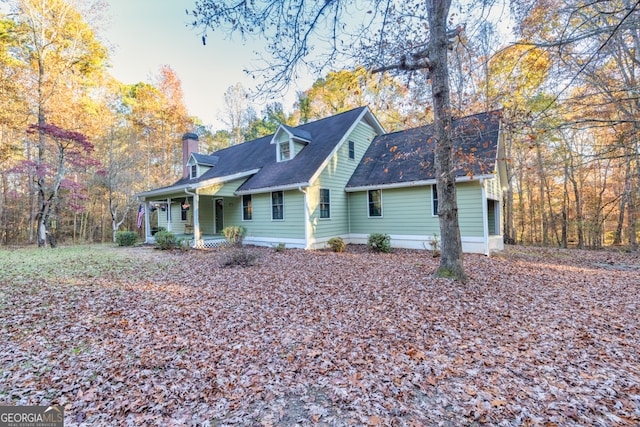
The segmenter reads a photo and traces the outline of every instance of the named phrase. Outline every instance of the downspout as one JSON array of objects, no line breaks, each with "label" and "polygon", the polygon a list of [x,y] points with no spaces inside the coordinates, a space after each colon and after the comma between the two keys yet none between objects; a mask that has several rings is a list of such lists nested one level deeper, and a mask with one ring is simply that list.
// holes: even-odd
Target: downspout
[{"label": "downspout", "polygon": [[184,191],[187,195],[191,195],[193,198],[193,228],[194,236],[192,248],[197,247],[198,242],[200,233],[199,226],[199,195],[195,192],[191,192],[185,187]]},{"label": "downspout", "polygon": [[303,186],[299,186],[298,189],[304,195],[305,217],[305,249],[309,249],[310,235],[310,213],[308,203],[307,192],[301,187]]},{"label": "downspout", "polygon": [[167,220],[167,226],[166,230],[170,232],[172,231],[172,223],[173,219],[171,210],[172,200],[172,199],[168,197],[167,200],[167,216],[166,214]]},{"label": "downspout", "polygon": [[480,178],[481,194],[482,207],[483,221],[484,247],[484,252],[486,256],[490,256],[489,245],[488,220],[487,198],[486,191],[484,183],[484,178]]}]

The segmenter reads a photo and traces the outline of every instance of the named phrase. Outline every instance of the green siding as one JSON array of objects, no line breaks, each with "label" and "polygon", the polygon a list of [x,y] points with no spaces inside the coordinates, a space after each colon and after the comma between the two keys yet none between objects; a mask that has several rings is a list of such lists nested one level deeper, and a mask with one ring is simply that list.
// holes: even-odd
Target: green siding
[{"label": "green siding", "polygon": [[[439,226],[438,217],[431,214],[431,186],[412,187],[382,190],[382,201],[383,217],[368,218],[368,200],[366,191],[351,193],[351,232],[357,234],[384,233],[398,235],[423,235],[430,236],[434,234],[439,234]],[[457,196],[461,234],[465,236],[483,236],[482,215],[481,188],[478,182],[457,184]]]},{"label": "green siding", "polygon": [[242,221],[242,197],[225,198],[225,225],[243,225],[247,230],[247,237],[259,237],[305,239],[304,210],[304,194],[298,190],[284,191],[284,220],[271,220],[271,193],[252,194],[252,221]]},{"label": "green siding", "polygon": [[293,157],[295,157],[301,151],[305,148],[306,144],[298,143],[294,141],[293,146]]},{"label": "green siding", "polygon": [[472,181],[474,182],[458,184],[456,188],[459,217],[459,222],[461,235],[466,236],[484,236],[483,217],[483,206],[481,186],[478,181]]},{"label": "green siding", "polygon": [[214,211],[214,197],[208,196],[199,196],[199,225],[201,233],[206,235],[210,235],[215,234]]},{"label": "green siding", "polygon": [[[193,224],[193,207],[191,207],[187,213],[187,220],[181,220],[181,204],[184,200],[184,197],[180,198],[176,198],[172,199],[171,208],[171,217],[172,221],[171,228],[171,232],[177,234],[183,234],[187,223]],[[167,220],[167,211],[158,210],[158,223],[159,227],[163,227],[168,229]],[[191,197],[188,198],[189,203],[193,206]]]},{"label": "green siding", "polygon": [[[314,238],[318,239],[349,234],[349,215],[348,196],[344,188],[376,133],[371,127],[363,123],[359,123],[347,137],[315,181],[307,191],[310,214],[311,232]],[[331,219],[320,219],[319,193],[321,188],[330,189],[331,211]],[[349,159],[348,141],[354,141],[355,147],[355,159]]]},{"label": "green siding", "polygon": [[487,197],[492,198],[497,200],[501,200],[502,196],[502,189],[499,181],[499,177],[496,173],[492,179],[488,179],[484,180]]}]

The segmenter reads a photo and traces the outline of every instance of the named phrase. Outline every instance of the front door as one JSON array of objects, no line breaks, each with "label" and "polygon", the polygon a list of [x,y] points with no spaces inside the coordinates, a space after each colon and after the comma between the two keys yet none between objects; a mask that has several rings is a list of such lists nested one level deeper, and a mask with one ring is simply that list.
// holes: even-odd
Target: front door
[{"label": "front door", "polygon": [[223,214],[224,206],[224,200],[222,199],[215,199],[215,232],[217,233],[221,233],[221,232],[224,227],[224,218]]}]

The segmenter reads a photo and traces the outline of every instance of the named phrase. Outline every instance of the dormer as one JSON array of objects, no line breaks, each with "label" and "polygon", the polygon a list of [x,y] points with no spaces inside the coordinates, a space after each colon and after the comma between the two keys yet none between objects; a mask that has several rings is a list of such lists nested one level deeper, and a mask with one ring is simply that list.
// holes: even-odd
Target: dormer
[{"label": "dormer", "polygon": [[197,178],[201,176],[217,164],[219,158],[217,156],[205,155],[192,152],[187,163],[187,166],[189,170],[189,179],[193,179]]},{"label": "dormer", "polygon": [[281,162],[293,159],[307,144],[311,142],[311,134],[306,131],[281,124],[274,134],[270,144],[276,144],[276,161]]}]

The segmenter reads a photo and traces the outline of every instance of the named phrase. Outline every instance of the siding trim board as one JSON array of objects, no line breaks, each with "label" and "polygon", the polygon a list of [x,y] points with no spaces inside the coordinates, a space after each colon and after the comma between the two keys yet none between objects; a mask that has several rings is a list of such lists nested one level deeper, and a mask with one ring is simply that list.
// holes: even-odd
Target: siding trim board
[{"label": "siding trim board", "polygon": [[[392,248],[414,249],[425,250],[432,250],[430,242],[434,237],[431,235],[412,235],[390,234]],[[469,236],[461,235],[463,253],[475,253],[485,255],[485,243],[483,237]],[[352,233],[343,239],[349,244],[366,244],[369,234],[356,234]],[[494,244],[498,249],[498,241],[492,243]]]},{"label": "siding trim board", "polygon": [[[413,187],[435,185],[437,181],[434,179],[428,179],[430,180],[402,182],[383,184],[352,187],[346,187],[345,192],[356,192],[377,189],[389,189]],[[486,175],[468,176],[455,178],[456,183],[478,181],[482,179],[490,179],[495,178],[495,174],[488,174]]]}]

